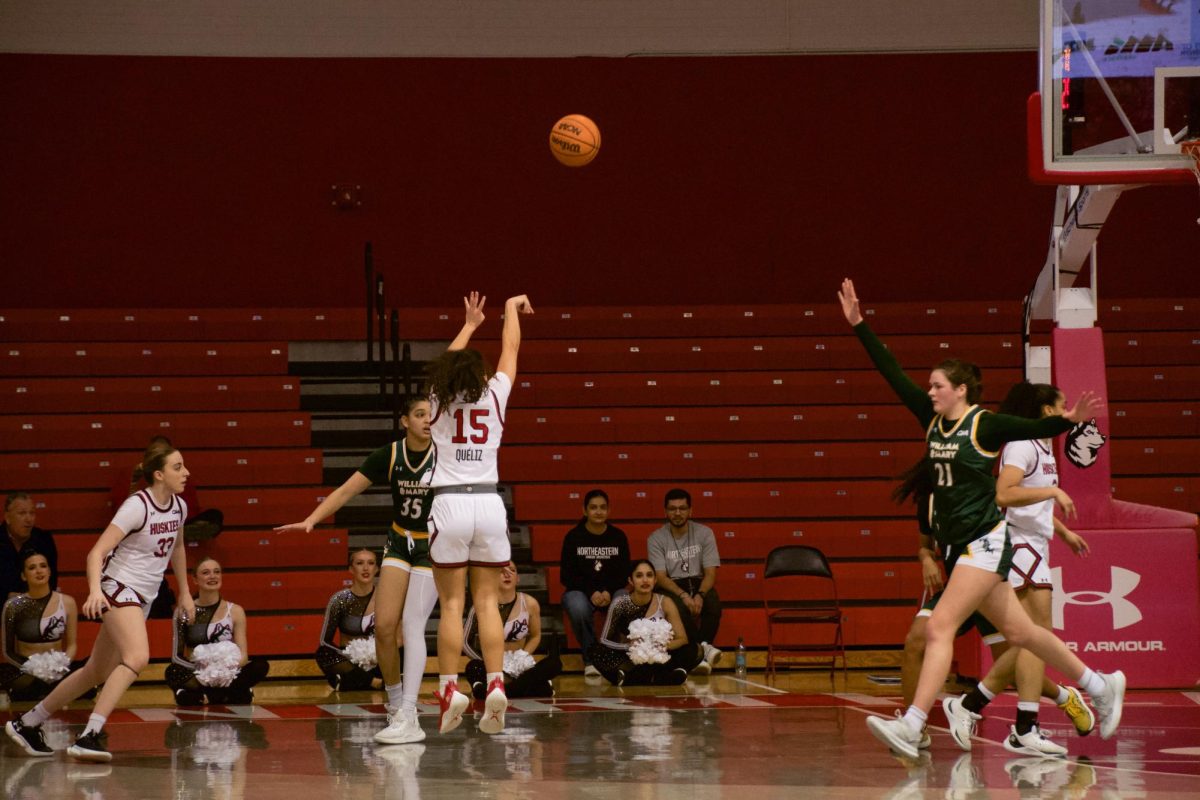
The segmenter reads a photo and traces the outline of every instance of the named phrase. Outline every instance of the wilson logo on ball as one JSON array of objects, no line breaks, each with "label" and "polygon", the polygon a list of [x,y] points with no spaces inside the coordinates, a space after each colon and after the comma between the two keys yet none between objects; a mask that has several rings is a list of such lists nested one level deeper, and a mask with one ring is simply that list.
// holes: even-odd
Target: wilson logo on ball
[{"label": "wilson logo on ball", "polygon": [[549,140],[550,150],[557,160],[565,165],[575,167],[582,166],[592,161],[598,153],[601,140],[600,133],[595,123],[586,116],[575,114],[559,119],[551,129]]}]

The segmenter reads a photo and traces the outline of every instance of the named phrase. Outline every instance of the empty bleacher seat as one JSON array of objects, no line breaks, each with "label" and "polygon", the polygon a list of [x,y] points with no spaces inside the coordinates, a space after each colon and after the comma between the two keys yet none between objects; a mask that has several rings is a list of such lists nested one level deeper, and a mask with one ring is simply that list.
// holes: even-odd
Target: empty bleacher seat
[{"label": "empty bleacher seat", "polygon": [[71,378],[0,378],[0,413],[78,414],[96,412],[146,412],[213,411],[293,410],[299,408],[299,380],[285,375],[263,377],[225,376],[214,377],[146,377],[128,378],[106,377]]}]

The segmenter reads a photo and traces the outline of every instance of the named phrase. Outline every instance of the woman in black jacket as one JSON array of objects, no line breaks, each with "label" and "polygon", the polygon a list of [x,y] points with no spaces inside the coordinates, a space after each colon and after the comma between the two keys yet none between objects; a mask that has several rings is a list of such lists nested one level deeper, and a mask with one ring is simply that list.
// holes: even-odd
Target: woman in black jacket
[{"label": "woman in black jacket", "polygon": [[626,534],[615,526],[608,524],[609,498],[603,490],[593,489],[586,494],[583,501],[584,517],[564,537],[561,555],[561,581],[565,589],[562,602],[576,638],[580,642],[585,668],[585,676],[599,676],[599,671],[590,662],[589,650],[595,642],[594,615],[596,611],[607,609],[616,596],[627,591],[630,552]]}]

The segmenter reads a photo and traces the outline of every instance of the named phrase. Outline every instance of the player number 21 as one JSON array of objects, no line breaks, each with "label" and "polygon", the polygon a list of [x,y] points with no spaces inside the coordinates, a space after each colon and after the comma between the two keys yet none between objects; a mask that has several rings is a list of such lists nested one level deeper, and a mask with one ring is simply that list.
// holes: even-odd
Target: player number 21
[{"label": "player number 21", "polygon": [[[470,409],[469,426],[471,430],[469,441],[473,444],[484,444],[488,441],[489,430],[486,420],[489,413],[489,409]],[[456,444],[467,444],[468,438],[464,430],[464,409],[454,409],[453,415],[456,422],[456,432],[451,441]]]},{"label": "player number 21", "polygon": [[950,463],[935,463],[933,465],[937,474],[937,485],[941,487],[949,487],[953,486],[953,477]]}]

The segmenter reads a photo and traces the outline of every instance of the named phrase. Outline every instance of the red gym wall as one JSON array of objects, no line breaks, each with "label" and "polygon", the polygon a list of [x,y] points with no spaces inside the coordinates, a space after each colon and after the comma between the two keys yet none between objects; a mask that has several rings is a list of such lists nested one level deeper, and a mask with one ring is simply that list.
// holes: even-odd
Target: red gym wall
[{"label": "red gym wall", "polygon": [[[394,304],[452,305],[473,286],[494,297],[525,290],[542,304],[830,301],[842,274],[858,277],[863,296],[884,299],[1021,297],[1044,261],[1054,190],[1029,184],[1024,173],[1024,100],[1037,81],[1034,53],[683,58],[466,60],[290,60],[0,55],[0,264],[21,288],[0,306],[345,306],[362,302],[362,242],[372,240]],[[1101,240],[1103,292],[1108,296],[1199,296],[1197,217],[1200,206],[1193,186],[1133,191],[1120,201]],[[547,131],[559,115],[590,114],[603,130],[603,151],[591,166],[574,170],[558,165],[547,150]],[[332,208],[330,185],[362,184],[363,207],[351,212]]]}]

